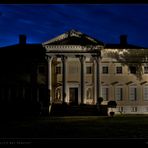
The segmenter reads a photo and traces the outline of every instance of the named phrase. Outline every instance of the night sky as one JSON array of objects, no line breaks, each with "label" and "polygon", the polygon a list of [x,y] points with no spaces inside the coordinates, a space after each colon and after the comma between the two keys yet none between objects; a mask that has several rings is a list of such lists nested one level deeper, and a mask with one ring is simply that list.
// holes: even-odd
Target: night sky
[{"label": "night sky", "polygon": [[119,43],[119,36],[122,34],[126,34],[128,37],[128,43],[141,46],[148,47],[148,4],[0,4],[0,46],[5,46],[19,43],[18,42],[18,38],[19,34],[23,34],[27,35],[27,43],[41,43],[46,41],[71,29],[75,29],[97,39],[106,43]]}]

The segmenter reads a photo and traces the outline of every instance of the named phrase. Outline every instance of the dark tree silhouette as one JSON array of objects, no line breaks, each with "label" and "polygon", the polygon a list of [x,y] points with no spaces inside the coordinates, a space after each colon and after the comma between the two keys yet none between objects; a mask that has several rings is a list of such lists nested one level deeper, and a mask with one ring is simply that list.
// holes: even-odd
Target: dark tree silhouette
[{"label": "dark tree silhouette", "polygon": [[115,108],[116,108],[117,104],[116,101],[109,101],[108,103],[108,107]]}]

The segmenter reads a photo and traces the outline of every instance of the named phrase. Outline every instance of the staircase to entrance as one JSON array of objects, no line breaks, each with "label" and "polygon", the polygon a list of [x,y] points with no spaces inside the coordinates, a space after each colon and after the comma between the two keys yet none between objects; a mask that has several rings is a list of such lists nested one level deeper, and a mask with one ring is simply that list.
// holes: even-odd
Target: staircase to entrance
[{"label": "staircase to entrance", "polygon": [[81,105],[77,105],[61,104],[53,104],[51,108],[51,110],[50,115],[53,116],[95,116],[99,115],[99,113],[96,105],[87,105],[85,104]]}]

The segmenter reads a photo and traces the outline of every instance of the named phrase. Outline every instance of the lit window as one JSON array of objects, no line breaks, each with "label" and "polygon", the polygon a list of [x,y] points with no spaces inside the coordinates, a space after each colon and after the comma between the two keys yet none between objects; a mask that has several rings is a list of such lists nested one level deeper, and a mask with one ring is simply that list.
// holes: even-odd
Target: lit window
[{"label": "lit window", "polygon": [[123,67],[119,66],[117,67],[116,68],[116,73],[118,74],[122,74],[122,68]]},{"label": "lit window", "polygon": [[137,87],[135,86],[130,86],[129,89],[129,99],[132,101],[137,99]]},{"label": "lit window", "polygon": [[90,66],[86,67],[86,72],[87,74],[91,74],[92,72],[92,68],[93,67]]},{"label": "lit window", "polygon": [[103,66],[102,69],[102,73],[104,74],[108,74],[108,66]]},{"label": "lit window", "polygon": [[106,100],[104,101],[108,100],[109,96],[109,88],[107,87],[102,87],[102,94],[103,100]]},{"label": "lit window", "polygon": [[144,100],[148,101],[148,86],[144,86],[143,91],[144,96]]},{"label": "lit window", "polygon": [[56,74],[61,74],[61,68],[62,67],[58,66],[56,68]]},{"label": "lit window", "polygon": [[121,87],[116,87],[115,92],[115,97],[117,101],[121,101],[123,98],[123,88]]}]

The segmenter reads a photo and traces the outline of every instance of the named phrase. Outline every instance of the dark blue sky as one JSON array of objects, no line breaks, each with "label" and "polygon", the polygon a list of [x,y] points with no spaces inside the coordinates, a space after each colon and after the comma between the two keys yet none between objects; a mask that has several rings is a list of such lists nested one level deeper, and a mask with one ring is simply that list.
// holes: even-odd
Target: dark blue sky
[{"label": "dark blue sky", "polygon": [[106,43],[119,43],[119,36],[122,34],[127,34],[129,43],[141,46],[148,47],[148,4],[0,4],[0,46],[12,45],[18,43],[18,34],[27,34],[27,43],[41,43],[50,39],[71,29],[76,29],[97,39]]}]

